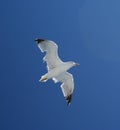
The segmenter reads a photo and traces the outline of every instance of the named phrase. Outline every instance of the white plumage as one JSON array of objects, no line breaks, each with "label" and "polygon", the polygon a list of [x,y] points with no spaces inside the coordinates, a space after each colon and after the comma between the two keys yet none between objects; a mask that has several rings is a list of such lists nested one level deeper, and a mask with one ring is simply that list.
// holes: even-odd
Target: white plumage
[{"label": "white plumage", "polygon": [[61,60],[58,56],[58,47],[55,42],[48,40],[38,39],[34,40],[37,41],[38,45],[38,46],[42,52],[46,52],[46,54],[44,58],[43,57],[44,62],[45,60],[47,64],[48,73],[47,73],[41,77],[40,81],[42,82],[46,82],[49,79],[54,79],[52,80],[56,83],[57,82],[62,82],[61,88],[64,96],[66,100],[68,105],[69,105],[71,101],[74,88],[74,83],[72,74],[68,73],[67,70],[74,66],[80,65],[79,64],[72,61],[66,62],[61,61]]}]

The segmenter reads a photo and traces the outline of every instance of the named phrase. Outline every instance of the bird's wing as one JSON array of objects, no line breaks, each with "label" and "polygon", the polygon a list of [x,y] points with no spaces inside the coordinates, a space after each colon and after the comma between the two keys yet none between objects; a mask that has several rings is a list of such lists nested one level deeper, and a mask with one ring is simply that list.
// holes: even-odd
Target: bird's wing
[{"label": "bird's wing", "polygon": [[46,54],[44,58],[42,59],[47,62],[47,67],[48,71],[54,68],[62,63],[62,62],[58,56],[58,47],[56,43],[52,41],[49,40],[45,40],[40,42],[39,41],[38,46],[42,52],[46,52]]},{"label": "bird's wing", "polygon": [[53,78],[54,82],[62,82],[61,88],[64,96],[66,100],[68,105],[71,103],[73,91],[74,89],[74,83],[72,74],[68,73],[69,72],[65,72],[61,74],[56,77]]}]

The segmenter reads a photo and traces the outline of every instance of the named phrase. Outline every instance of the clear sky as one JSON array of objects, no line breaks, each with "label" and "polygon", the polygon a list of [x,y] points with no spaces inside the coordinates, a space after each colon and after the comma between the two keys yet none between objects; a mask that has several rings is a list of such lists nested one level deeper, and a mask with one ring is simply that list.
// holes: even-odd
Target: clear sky
[{"label": "clear sky", "polygon": [[[120,1],[118,0],[43,0],[32,0],[28,1],[22,0],[1,0],[0,3],[0,78],[0,130],[120,130]],[[48,39],[55,41],[59,47],[59,55],[63,61],[73,60],[81,64],[81,66],[72,68],[69,72],[70,72],[74,75],[75,89],[72,102],[68,108],[60,88],[60,83],[54,84],[52,79],[45,83],[39,83],[38,81],[43,74],[47,72],[46,65],[42,60],[44,54],[40,52],[34,40],[36,37]]]}]

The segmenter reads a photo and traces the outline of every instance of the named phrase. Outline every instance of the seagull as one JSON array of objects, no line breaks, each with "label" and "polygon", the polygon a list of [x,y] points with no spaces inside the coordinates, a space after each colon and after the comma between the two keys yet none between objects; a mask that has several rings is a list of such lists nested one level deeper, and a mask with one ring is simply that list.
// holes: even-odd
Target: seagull
[{"label": "seagull", "polygon": [[37,38],[39,39],[35,39],[35,42],[36,40],[38,46],[41,51],[42,52],[46,52],[46,54],[44,58],[43,57],[43,62],[44,60],[47,64],[47,67],[48,73],[44,74],[39,81],[41,82],[45,82],[49,79],[52,79],[55,83],[60,82],[62,83],[60,87],[61,87],[63,94],[64,98],[65,97],[67,104],[68,105],[70,105],[71,102],[74,89],[74,84],[73,75],[68,72],[67,71],[74,66],[76,66],[81,65],[77,63],[72,61],[64,62],[59,58],[58,53],[58,47],[56,43],[54,41],[41,39]]}]

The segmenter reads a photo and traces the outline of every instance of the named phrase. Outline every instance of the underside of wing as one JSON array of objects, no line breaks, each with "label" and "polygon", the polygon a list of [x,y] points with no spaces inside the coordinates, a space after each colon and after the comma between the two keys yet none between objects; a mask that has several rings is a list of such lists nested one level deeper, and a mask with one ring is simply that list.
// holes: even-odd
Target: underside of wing
[{"label": "underside of wing", "polygon": [[49,40],[45,40],[43,41],[38,43],[38,46],[42,52],[46,52],[46,54],[44,58],[42,59],[47,62],[47,69],[50,70],[61,64],[62,62],[58,56],[58,47],[55,43],[55,42]]},{"label": "underside of wing", "polygon": [[62,82],[61,88],[64,96],[66,100],[68,105],[71,103],[73,91],[74,89],[74,83],[72,74],[68,73],[69,72],[65,72],[63,73],[58,76],[53,78],[54,81],[57,82]]}]

